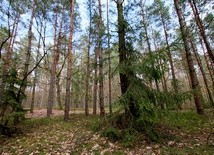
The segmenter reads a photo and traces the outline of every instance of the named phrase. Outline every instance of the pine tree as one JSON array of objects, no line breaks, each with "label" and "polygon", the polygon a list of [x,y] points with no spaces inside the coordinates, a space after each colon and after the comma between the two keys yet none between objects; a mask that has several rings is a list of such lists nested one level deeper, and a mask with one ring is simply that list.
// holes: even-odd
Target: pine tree
[{"label": "pine tree", "polygon": [[193,61],[192,54],[190,50],[190,46],[188,40],[188,38],[189,32],[188,32],[184,17],[183,18],[182,12],[180,8],[180,4],[178,0],[174,0],[174,4],[178,18],[180,26],[180,30],[182,35],[182,38],[186,54],[186,58],[187,60],[188,66],[191,82],[192,88],[194,92],[194,96],[195,104],[198,114],[203,115],[204,113],[204,111],[201,99],[199,92],[199,84],[197,75],[195,70]]},{"label": "pine tree", "polygon": [[75,3],[74,0],[70,0],[70,21],[69,36],[68,53],[67,71],[66,84],[66,88],[65,105],[64,116],[64,120],[68,120],[69,118],[69,112],[71,100],[70,95],[71,97],[71,84],[72,68],[72,44],[73,46],[72,41],[73,41],[74,21],[74,7]]}]

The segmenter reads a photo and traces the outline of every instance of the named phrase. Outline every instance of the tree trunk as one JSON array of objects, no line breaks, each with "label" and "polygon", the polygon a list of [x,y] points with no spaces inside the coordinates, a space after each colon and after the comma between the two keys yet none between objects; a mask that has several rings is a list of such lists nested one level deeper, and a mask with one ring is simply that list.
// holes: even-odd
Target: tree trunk
[{"label": "tree trunk", "polygon": [[[5,58],[5,63],[3,63],[3,70],[1,71],[2,73],[2,77],[5,77],[1,79],[3,80],[1,81],[0,82],[0,105],[3,100],[3,96],[5,88],[6,82],[5,76],[6,78],[10,67],[10,65],[12,58],[12,54],[13,50],[12,52],[14,41],[16,36],[18,24],[20,18],[20,14],[17,15],[16,15],[12,28],[12,32],[9,31],[8,33],[10,33],[7,39],[9,43],[8,44],[8,45]],[[0,60],[1,58],[1,52],[0,54]],[[11,35],[12,33],[12,37]]]},{"label": "tree trunk", "polygon": [[208,54],[212,61],[213,66],[214,64],[214,53],[213,53],[211,48],[210,43],[209,43],[205,33],[204,27],[201,19],[200,18],[198,8],[197,8],[195,0],[188,0],[189,3],[192,9],[192,11],[194,15],[195,21],[198,27],[202,38],[205,44]]},{"label": "tree trunk", "polygon": [[28,33],[28,42],[27,51],[25,63],[24,68],[23,75],[23,79],[22,83],[20,87],[20,91],[21,91],[18,95],[19,95],[18,97],[20,101],[21,104],[22,100],[20,97],[21,93],[20,95],[21,92],[24,93],[25,93],[25,90],[27,86],[27,78],[29,69],[31,54],[32,43],[33,35],[32,30],[33,24],[33,20],[35,15],[36,9],[36,0],[34,0],[33,3],[32,11],[31,15],[29,28]]},{"label": "tree trunk", "polygon": [[[197,51],[196,52],[196,48],[193,42],[192,38],[188,38],[190,39],[191,46],[193,50],[193,52],[195,56],[199,67],[202,74],[203,79],[204,81],[205,87],[207,91],[209,99],[211,106],[214,106],[214,101],[213,99],[211,90],[209,88],[208,84],[208,80],[205,74],[205,72],[203,66],[202,66],[200,57]],[[199,90],[200,94],[202,94],[201,91],[201,89]],[[203,96],[202,99],[203,101]]]},{"label": "tree trunk", "polygon": [[188,39],[188,33],[185,21],[183,17],[182,18],[182,13],[180,8],[179,5],[179,0],[174,0],[174,4],[178,18],[180,26],[180,29],[182,36],[183,41],[186,54],[186,55],[188,66],[189,71],[190,75],[192,89],[194,90],[194,96],[195,104],[198,114],[203,115],[204,113],[203,105],[202,104],[200,95],[199,90],[199,84],[198,80],[194,66],[194,63],[192,58],[192,54],[190,50]]},{"label": "tree trunk", "polygon": [[95,53],[94,64],[94,82],[93,97],[93,114],[96,115],[97,113],[97,90],[98,84],[97,69],[97,63],[98,53],[98,49],[95,49]]},{"label": "tree trunk", "polygon": [[[172,57],[169,44],[168,38],[168,34],[166,28],[166,24],[162,15],[161,14],[161,19],[164,30],[165,40],[167,48],[167,54],[169,58],[170,67],[173,81],[172,84],[172,85],[174,89],[175,93],[178,93],[178,86],[175,74],[175,71]],[[179,107],[180,109],[182,108],[180,107]]]},{"label": "tree trunk", "polygon": [[64,119],[65,121],[69,119],[69,113],[71,98],[71,84],[72,68],[72,46],[73,34],[74,18],[74,4],[75,6],[74,0],[70,0],[70,10],[71,8],[70,15],[70,25],[69,36],[68,53],[68,61],[66,82],[66,89],[65,104]]},{"label": "tree trunk", "polygon": [[[118,27],[119,43],[119,63],[124,66],[125,66],[125,65],[127,61],[127,54],[125,44],[125,24],[123,14],[123,8],[121,0],[117,0],[118,19]],[[128,78],[126,74],[121,71],[120,72],[120,77],[121,91],[123,96],[126,92],[128,88],[129,84]]]},{"label": "tree trunk", "polygon": [[103,69],[103,60],[102,43],[103,28],[102,25],[102,15],[101,2],[102,1],[98,0],[99,16],[99,21],[98,25],[99,29],[98,44],[99,54],[99,99],[100,111],[100,115],[103,116],[105,115],[104,102],[104,93],[103,82],[104,78]]},{"label": "tree trunk", "polygon": [[59,9],[58,11],[59,4],[57,4],[56,9],[55,17],[54,30],[54,48],[53,61],[51,71],[50,84],[48,99],[47,112],[47,118],[48,116],[49,118],[52,113],[52,109],[54,100],[55,92],[56,76],[57,62],[58,64],[59,55],[57,47],[58,46],[57,33],[58,16],[58,13]]},{"label": "tree trunk", "polygon": [[[33,83],[32,96],[30,108],[30,113],[33,113],[35,102],[35,94],[37,79],[37,67],[34,71],[35,77],[34,75]],[[41,37],[43,36],[39,35],[39,37],[37,49],[36,62],[35,63],[37,64],[39,60],[39,53],[41,45]],[[43,27],[41,24],[40,32],[42,32],[42,27]],[[42,24],[42,23],[43,22],[39,23]]]},{"label": "tree trunk", "polygon": [[85,115],[88,116],[89,114],[88,103],[89,105],[89,86],[90,70],[90,57],[91,41],[91,33],[92,17],[92,13],[91,0],[89,2],[89,13],[90,11],[89,16],[90,20],[89,23],[89,27],[88,42],[87,56],[86,69],[85,85]]},{"label": "tree trunk", "polygon": [[[60,81],[61,73],[65,64],[66,58],[67,57],[65,57],[62,65],[58,72],[56,76],[56,89],[57,87],[56,94],[57,99],[58,107],[61,111],[63,108],[62,109],[61,94],[61,90],[60,86],[61,88]],[[62,40],[62,30],[64,14],[64,10],[63,8],[61,15],[62,13],[62,17],[60,22],[60,26],[57,38],[57,52],[58,54],[57,63],[58,65],[59,58],[60,48]]]},{"label": "tree trunk", "polygon": [[[118,21],[118,26],[119,44],[119,63],[121,66],[123,68],[119,70],[120,82],[122,95],[125,95],[127,92],[130,85],[130,82],[129,77],[134,76],[132,72],[129,70],[128,70],[127,66],[129,66],[128,62],[129,63],[127,55],[128,53],[126,49],[125,36],[125,29],[126,25],[125,24],[123,12],[123,0],[117,0]],[[127,107],[125,107],[125,114],[128,120],[129,113],[130,114],[134,117],[139,117],[139,108],[134,99],[134,96],[131,96],[127,97]]]},{"label": "tree trunk", "polygon": [[208,58],[207,58],[205,50],[203,44],[201,37],[200,39],[200,43],[203,51],[204,57],[208,71],[209,71],[210,78],[212,83],[212,89],[214,93],[214,67],[213,69],[214,66],[210,65],[209,62]]},{"label": "tree trunk", "polygon": [[[152,52],[151,47],[151,46],[148,33],[146,19],[145,18],[145,14],[143,6],[142,2],[143,3],[141,0],[140,7],[141,5],[142,18],[143,26],[145,33],[146,42],[147,44],[149,53],[151,53]],[[150,88],[152,88],[152,79],[149,80]]]},{"label": "tree trunk", "polygon": [[109,22],[109,1],[107,0],[107,37],[108,51],[107,49],[108,53],[108,65],[109,63],[108,69],[109,67],[108,76],[108,81],[109,91],[108,89],[109,93],[109,113],[112,114],[112,98],[111,94],[112,96],[111,92],[112,94],[111,85],[111,80],[112,82],[111,77],[111,58],[110,43],[110,37]]}]

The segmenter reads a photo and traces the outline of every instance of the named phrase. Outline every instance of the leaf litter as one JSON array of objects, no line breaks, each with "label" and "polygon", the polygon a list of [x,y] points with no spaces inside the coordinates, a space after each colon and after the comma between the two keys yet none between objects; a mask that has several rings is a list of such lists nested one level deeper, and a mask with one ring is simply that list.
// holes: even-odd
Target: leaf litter
[{"label": "leaf litter", "polygon": [[97,116],[92,116],[86,117],[80,114],[71,115],[71,120],[68,122],[64,122],[61,116],[64,112],[54,111],[52,118],[42,118],[45,117],[45,110],[41,110],[36,113],[27,115],[28,119],[22,124],[20,126],[22,132],[10,138],[0,137],[0,154],[5,155],[11,155],[16,154],[25,155],[38,155],[42,154],[47,155],[94,155],[98,154],[105,155],[111,154],[132,155],[152,155],[169,154],[173,154],[173,151],[179,151],[183,153],[181,150],[185,150],[187,154],[195,149],[200,154],[210,154],[210,152],[214,151],[214,134],[209,132],[210,128],[209,127],[201,129],[199,129],[198,133],[191,133],[191,131],[187,131],[177,130],[170,131],[172,134],[177,136],[178,140],[167,140],[161,144],[157,143],[149,143],[143,140],[132,147],[125,147],[118,142],[114,143],[109,141],[106,137],[102,137],[99,133],[94,133],[91,129],[90,125],[96,122],[100,118]]}]

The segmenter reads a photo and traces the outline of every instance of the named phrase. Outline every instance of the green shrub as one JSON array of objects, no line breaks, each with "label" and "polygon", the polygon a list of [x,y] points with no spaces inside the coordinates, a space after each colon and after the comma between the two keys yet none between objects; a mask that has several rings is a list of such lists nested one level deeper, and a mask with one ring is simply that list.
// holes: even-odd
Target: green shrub
[{"label": "green shrub", "polygon": [[113,127],[110,127],[106,128],[106,129],[102,131],[101,135],[107,137],[110,141],[114,142],[119,140],[120,138],[121,140],[121,134],[118,129],[117,129]]}]

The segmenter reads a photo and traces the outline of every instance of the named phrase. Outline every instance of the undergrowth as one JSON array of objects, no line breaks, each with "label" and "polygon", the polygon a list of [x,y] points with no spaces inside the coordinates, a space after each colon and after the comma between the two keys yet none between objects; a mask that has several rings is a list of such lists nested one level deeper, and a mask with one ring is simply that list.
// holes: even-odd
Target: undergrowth
[{"label": "undergrowth", "polygon": [[152,142],[163,144],[171,140],[180,142],[180,137],[174,133],[179,132],[187,132],[192,134],[196,133],[200,133],[204,128],[208,130],[208,132],[212,132],[214,125],[213,119],[214,115],[208,111],[207,116],[199,116],[196,112],[191,110],[187,111],[163,110],[156,111],[157,117],[153,123],[154,124],[148,124],[144,121],[140,122],[140,120],[126,122],[124,113],[119,112],[110,116],[108,116],[104,119],[98,123],[95,123],[92,127],[93,131],[102,133],[100,135],[107,137],[110,141],[115,142],[117,141],[121,143],[125,146],[133,147],[139,142],[143,140],[147,141],[149,143],[154,143]]}]

